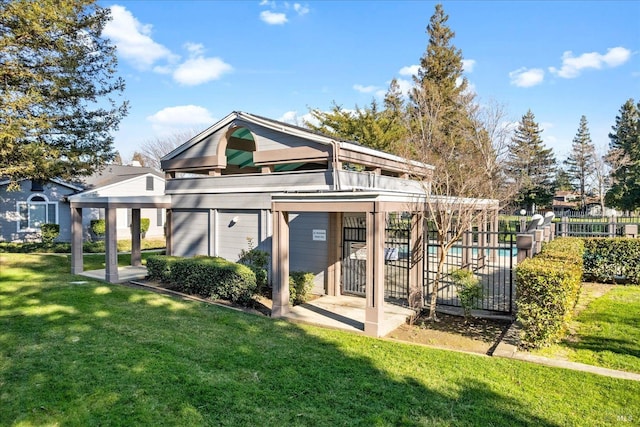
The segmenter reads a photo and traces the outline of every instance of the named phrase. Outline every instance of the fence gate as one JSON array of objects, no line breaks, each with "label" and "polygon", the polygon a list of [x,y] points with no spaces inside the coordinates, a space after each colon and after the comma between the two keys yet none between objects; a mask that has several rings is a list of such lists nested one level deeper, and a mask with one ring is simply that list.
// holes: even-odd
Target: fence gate
[{"label": "fence gate", "polygon": [[[470,268],[480,280],[482,294],[475,302],[475,308],[483,310],[511,314],[513,310],[514,294],[514,284],[513,269],[516,263],[517,253],[515,234],[508,232],[486,232],[470,231],[464,233],[462,237],[450,250],[446,256],[443,268],[443,273],[437,293],[437,305],[460,307],[460,302],[454,285],[449,274],[456,269],[463,268]],[[437,234],[433,231],[427,231],[427,244],[425,248],[425,284],[424,288],[425,302],[427,305],[433,288],[437,269],[440,249],[437,243]]]},{"label": "fence gate", "polygon": [[[399,219],[387,221],[385,244],[385,299],[406,300],[408,294],[410,241],[410,221]],[[343,229],[342,291],[342,293],[365,296],[367,250],[366,245],[366,228],[359,218],[345,218],[345,223]]]}]

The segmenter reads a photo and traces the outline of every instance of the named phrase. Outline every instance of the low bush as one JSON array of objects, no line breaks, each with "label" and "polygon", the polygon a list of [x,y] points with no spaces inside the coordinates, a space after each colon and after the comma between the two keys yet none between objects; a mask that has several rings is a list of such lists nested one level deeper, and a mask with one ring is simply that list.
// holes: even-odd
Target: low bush
[{"label": "low bush", "polygon": [[584,262],[584,280],[608,283],[617,283],[640,284],[640,239],[628,238],[588,238],[583,240],[585,245]]},{"label": "low bush", "polygon": [[464,269],[458,269],[451,272],[451,277],[456,288],[459,300],[464,312],[465,321],[468,321],[471,315],[471,311],[474,307],[477,299],[482,295],[482,289],[480,286],[480,282],[478,278],[472,271]]},{"label": "low bush", "polygon": [[60,232],[60,228],[59,224],[47,223],[41,225],[42,242],[46,244],[50,244],[59,236]]},{"label": "low bush", "polygon": [[152,255],[147,258],[146,265],[148,274],[147,279],[163,282],[169,282],[170,276],[171,265],[180,258],[178,257],[162,255]]},{"label": "low bush", "polygon": [[533,258],[527,259],[518,265],[516,269],[516,291],[517,319],[521,326],[521,345],[526,348],[536,348],[545,346],[555,342],[563,336],[576,304],[580,291],[582,280],[582,260],[584,252],[584,245],[581,239],[573,238],[561,238],[546,244],[541,253]]},{"label": "low bush", "polygon": [[150,219],[148,218],[141,218],[140,221],[140,231],[143,236],[144,236],[149,229],[150,227]]},{"label": "low bush", "polygon": [[307,302],[309,298],[311,289],[313,288],[314,274],[307,272],[300,272],[292,271],[289,276],[289,300],[292,305],[298,305]]},{"label": "low bush", "polygon": [[98,237],[102,237],[105,235],[106,231],[106,223],[104,219],[95,219],[90,221],[90,225],[89,228],[92,233],[96,236]]},{"label": "low bush", "polygon": [[252,302],[256,292],[256,276],[250,268],[242,264],[234,263],[218,257],[196,257],[194,258],[182,258],[171,262],[169,272],[169,282],[176,290],[186,293],[214,299],[223,299],[247,306]]},{"label": "low bush", "polygon": [[269,289],[268,282],[268,275],[267,270],[270,256],[269,252],[255,248],[254,243],[252,238],[247,238],[248,250],[243,249],[240,253],[238,262],[251,268],[256,276],[256,282],[259,293],[266,294]]}]

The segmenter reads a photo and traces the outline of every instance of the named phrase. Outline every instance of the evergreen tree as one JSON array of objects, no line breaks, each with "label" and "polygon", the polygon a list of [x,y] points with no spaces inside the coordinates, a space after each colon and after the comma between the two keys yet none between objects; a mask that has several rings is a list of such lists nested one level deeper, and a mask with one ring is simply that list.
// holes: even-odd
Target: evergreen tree
[{"label": "evergreen tree", "polygon": [[428,37],[427,47],[420,60],[420,65],[417,75],[413,77],[415,85],[410,95],[411,106],[422,109],[421,115],[425,117],[429,116],[436,119],[431,121],[433,137],[446,138],[454,145],[464,143],[467,138],[470,127],[469,113],[473,100],[473,95],[466,93],[468,83],[463,74],[463,61],[462,51],[454,46],[452,41],[456,34],[446,25],[449,18],[445,13],[442,4],[437,4],[426,30]]},{"label": "evergreen tree", "polygon": [[575,188],[571,182],[570,176],[566,170],[558,167],[556,174],[555,181],[555,187],[556,191],[574,191]]},{"label": "evergreen tree", "polygon": [[512,138],[506,163],[505,173],[518,190],[517,194],[514,200],[520,206],[535,211],[537,206],[549,206],[554,194],[554,180],[556,169],[556,162],[552,148],[546,148],[541,137],[541,131],[533,113],[530,109],[522,118]]},{"label": "evergreen tree", "polygon": [[305,126],[315,131],[341,139],[352,141],[365,146],[394,154],[399,154],[401,148],[400,143],[404,135],[403,116],[403,106],[402,95],[395,79],[391,83],[384,101],[384,108],[381,109],[375,98],[368,107],[362,108],[356,106],[355,110],[346,110],[334,103],[330,113],[315,109],[310,110],[311,115],[320,123],[315,125],[307,121]]},{"label": "evergreen tree", "polygon": [[10,179],[12,189],[16,188],[18,180],[26,178],[40,180],[56,177],[67,179],[77,176],[88,175],[114,157],[112,132],[126,113],[127,102],[118,103],[112,96],[120,95],[124,88],[124,82],[116,76],[116,63],[115,49],[108,40],[101,37],[104,26],[110,18],[109,10],[98,6],[94,0],[55,1],[51,0],[0,0],[0,175]]},{"label": "evergreen tree", "polygon": [[573,140],[572,151],[564,163],[567,168],[567,173],[570,180],[574,186],[579,191],[582,209],[586,208],[586,198],[589,185],[593,177],[595,170],[595,147],[592,142],[586,117],[583,115],[580,120],[579,128],[576,135]]},{"label": "evergreen tree", "polygon": [[627,211],[633,211],[640,207],[640,103],[635,105],[633,99],[629,99],[620,109],[620,115],[616,117],[615,125],[611,128],[614,132],[609,134],[610,142],[610,148],[607,158],[611,168],[612,186],[606,194],[605,200],[608,205]]}]

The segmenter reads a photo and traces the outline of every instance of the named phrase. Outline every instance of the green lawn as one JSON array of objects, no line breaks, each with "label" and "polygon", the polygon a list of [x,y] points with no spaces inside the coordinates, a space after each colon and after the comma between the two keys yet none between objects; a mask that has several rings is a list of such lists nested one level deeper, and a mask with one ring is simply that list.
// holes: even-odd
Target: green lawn
[{"label": "green lawn", "polygon": [[443,351],[269,319],[194,302],[184,301],[131,288],[91,281],[87,284],[72,284],[86,278],[70,275],[68,256],[0,254],[0,426],[62,425],[67,426],[106,425],[315,425],[461,425],[547,426],[633,424],[640,420],[640,383],[546,367],[522,362]]},{"label": "green lawn", "polygon": [[539,354],[550,356],[562,356],[572,361],[632,372],[640,373],[640,286],[631,286],[611,285],[612,290],[601,297],[591,302],[576,318],[573,327],[576,331],[562,342],[549,348],[538,351]]}]

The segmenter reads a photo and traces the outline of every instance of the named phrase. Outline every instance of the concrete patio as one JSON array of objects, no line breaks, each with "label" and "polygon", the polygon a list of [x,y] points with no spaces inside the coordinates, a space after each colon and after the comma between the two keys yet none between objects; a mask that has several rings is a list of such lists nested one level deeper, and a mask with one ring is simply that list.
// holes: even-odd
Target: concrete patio
[{"label": "concrete patio", "polygon": [[[118,281],[115,283],[125,283],[133,280],[137,280],[144,279],[147,274],[147,270],[145,266],[125,266],[123,267],[118,267]],[[82,271],[79,275],[102,281],[106,281],[106,269],[97,269],[99,270]]]},{"label": "concrete patio", "polygon": [[[324,296],[304,304],[291,307],[289,312],[283,316],[287,319],[296,322],[302,322],[320,326],[362,333],[364,329],[366,302],[365,298],[341,295],[343,296]],[[408,308],[390,304],[385,302],[383,307],[384,315],[381,324],[380,336],[384,336],[407,322],[407,320],[414,312]]]}]

